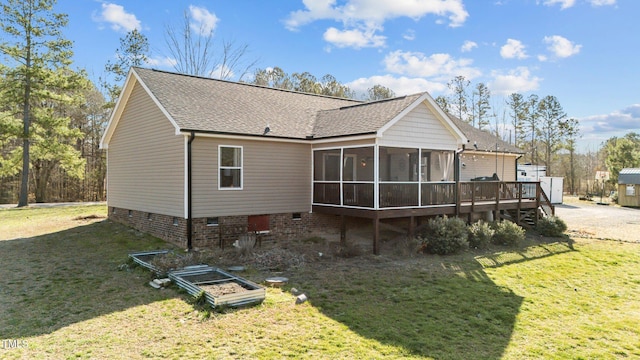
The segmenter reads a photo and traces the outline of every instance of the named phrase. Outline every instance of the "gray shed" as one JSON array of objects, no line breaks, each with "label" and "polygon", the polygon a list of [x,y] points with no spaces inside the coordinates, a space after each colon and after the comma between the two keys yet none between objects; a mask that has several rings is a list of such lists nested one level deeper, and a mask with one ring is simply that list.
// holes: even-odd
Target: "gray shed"
[{"label": "gray shed", "polygon": [[627,206],[640,207],[640,168],[625,168],[620,171],[618,178],[618,203],[622,206]]}]

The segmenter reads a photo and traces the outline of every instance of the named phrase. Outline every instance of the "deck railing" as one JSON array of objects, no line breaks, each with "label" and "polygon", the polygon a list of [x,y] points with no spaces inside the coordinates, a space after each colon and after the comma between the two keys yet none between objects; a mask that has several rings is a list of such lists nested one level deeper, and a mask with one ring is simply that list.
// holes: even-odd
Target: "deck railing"
[{"label": "deck railing", "polygon": [[[540,186],[539,182],[495,181],[474,181],[470,182],[430,182],[426,183],[408,182],[387,182],[379,183],[378,204],[380,209],[414,207],[455,206],[493,203],[497,204],[506,201],[536,201],[547,214],[554,214],[554,208]],[[374,182],[314,182],[313,204],[322,204],[375,209],[374,198]]]}]

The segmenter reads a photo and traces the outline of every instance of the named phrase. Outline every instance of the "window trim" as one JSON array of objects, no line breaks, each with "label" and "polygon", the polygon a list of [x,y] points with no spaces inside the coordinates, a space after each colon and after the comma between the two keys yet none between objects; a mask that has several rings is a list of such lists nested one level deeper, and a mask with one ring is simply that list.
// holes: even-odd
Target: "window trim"
[{"label": "window trim", "polygon": [[[218,190],[227,191],[239,190],[243,190],[244,184],[244,151],[243,146],[231,145],[218,145],[218,167],[217,165]],[[231,167],[227,166],[223,167],[221,163],[222,149],[225,148],[231,148],[240,149],[240,166]],[[221,187],[221,171],[226,169],[235,170],[240,170],[240,187]]]}]

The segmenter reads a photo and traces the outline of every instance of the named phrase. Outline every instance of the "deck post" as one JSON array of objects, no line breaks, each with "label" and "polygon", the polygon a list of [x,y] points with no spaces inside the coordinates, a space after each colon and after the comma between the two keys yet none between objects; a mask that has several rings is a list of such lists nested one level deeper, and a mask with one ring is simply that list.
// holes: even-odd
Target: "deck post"
[{"label": "deck post", "polygon": [[522,182],[518,182],[518,200],[517,207],[516,224],[519,225],[520,225],[521,221],[521,215],[522,195],[522,186],[523,186]]},{"label": "deck post", "polygon": [[408,235],[409,239],[413,239],[415,235],[416,221],[414,220],[416,220],[414,216],[410,216],[409,220],[409,224]]},{"label": "deck post", "polygon": [[379,255],[379,233],[380,227],[379,225],[380,221],[378,216],[376,215],[373,220],[373,233],[374,231],[373,238],[373,251],[374,255]]},{"label": "deck post", "polygon": [[344,246],[345,244],[346,246],[346,217],[345,215],[341,215],[340,218],[341,218],[340,231],[340,244]]},{"label": "deck post", "polygon": [[538,223],[540,213],[539,210],[540,206],[541,188],[541,186],[539,180],[536,184],[536,199],[535,218],[535,225],[539,224]]},{"label": "deck post", "polygon": [[461,198],[460,193],[461,195],[461,185],[459,180],[456,180],[455,194],[456,208],[455,213],[457,218],[460,214]]},{"label": "deck post", "polygon": [[499,221],[500,219],[500,185],[501,185],[500,181],[497,181],[495,190],[496,192],[496,203],[494,213],[494,220]]}]

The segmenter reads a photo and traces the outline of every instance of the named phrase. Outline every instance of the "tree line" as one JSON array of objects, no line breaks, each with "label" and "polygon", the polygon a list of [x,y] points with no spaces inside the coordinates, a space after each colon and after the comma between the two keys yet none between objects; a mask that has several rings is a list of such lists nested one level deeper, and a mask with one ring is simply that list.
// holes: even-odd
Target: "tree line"
[{"label": "tree line", "polygon": [[[150,43],[140,31],[134,29],[121,38],[113,60],[106,61],[103,75],[94,83],[85,70],[72,68],[72,43],[61,35],[68,22],[68,15],[54,12],[55,0],[3,0],[0,6],[0,52],[4,59],[0,66],[0,203],[16,203],[22,207],[31,202],[72,201],[94,201],[105,200],[106,157],[99,143],[112,110],[120,94],[124,80],[131,66],[145,66],[150,56]],[[474,84],[459,75],[449,82],[450,95],[437,97],[436,102],[446,111],[478,128],[496,134],[524,150],[524,161],[544,164],[552,175],[569,176],[571,193],[580,188],[582,176],[607,165],[616,177],[621,167],[640,166],[640,135],[633,133],[621,138],[611,138],[605,143],[602,151],[595,154],[575,154],[575,146],[579,136],[577,120],[567,116],[555,96],[510,94],[505,103],[509,111],[508,123],[505,115],[500,123],[490,104],[491,93],[484,83]],[[178,26],[168,25],[165,30],[165,42],[170,56],[175,60],[174,71],[186,74],[244,81],[258,85],[335,97],[354,98],[357,93],[328,73],[319,79],[307,72],[287,73],[279,67],[256,69],[257,60],[248,58],[248,45],[223,40],[216,47],[213,30],[194,32],[189,14],[186,10]],[[382,85],[373,85],[361,99],[373,101],[394,97],[394,91]],[[562,169],[568,173],[559,175],[555,169]]]}]

